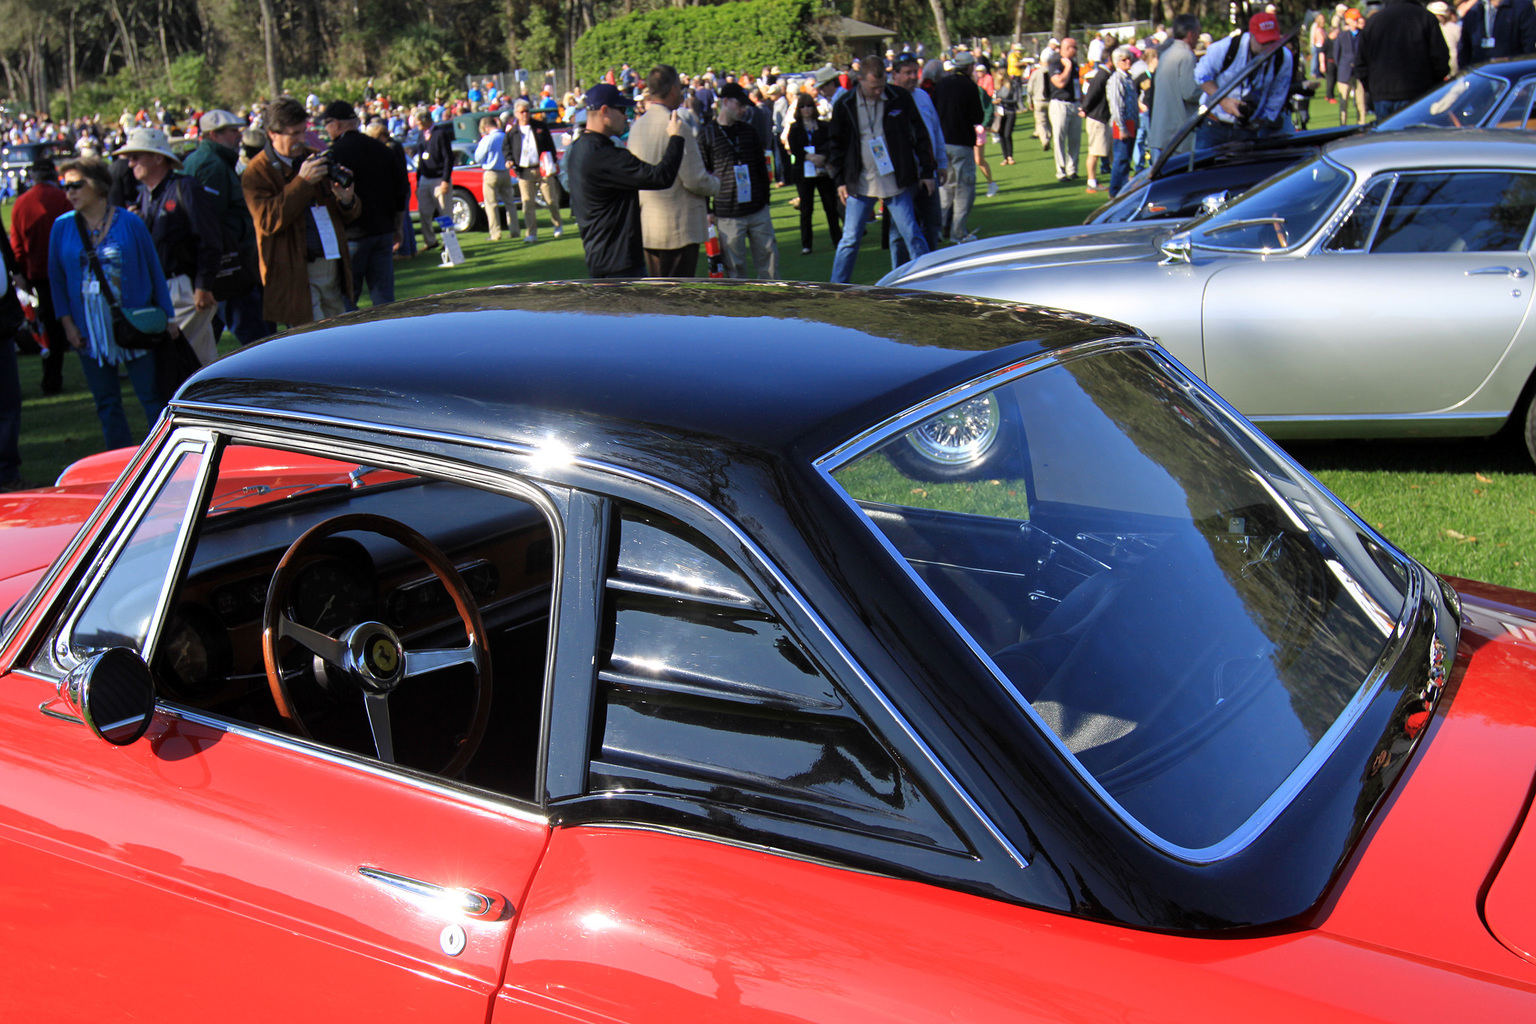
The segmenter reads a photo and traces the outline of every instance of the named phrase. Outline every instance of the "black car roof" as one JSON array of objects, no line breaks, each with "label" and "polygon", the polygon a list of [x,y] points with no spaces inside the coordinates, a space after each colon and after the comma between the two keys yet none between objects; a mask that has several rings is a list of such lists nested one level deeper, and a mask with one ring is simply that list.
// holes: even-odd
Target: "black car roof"
[{"label": "black car roof", "polygon": [[550,283],[479,289],[398,302],[304,327],[230,355],[197,374],[178,395],[178,404],[207,403],[461,435],[516,445],[558,441],[597,459],[645,466],[651,472],[671,461],[685,477],[690,455],[677,441],[755,451],[761,456],[814,458],[868,427],[957,384],[1052,347],[1138,332],[1099,318],[976,299],[897,290],[778,282],[635,282]]}]

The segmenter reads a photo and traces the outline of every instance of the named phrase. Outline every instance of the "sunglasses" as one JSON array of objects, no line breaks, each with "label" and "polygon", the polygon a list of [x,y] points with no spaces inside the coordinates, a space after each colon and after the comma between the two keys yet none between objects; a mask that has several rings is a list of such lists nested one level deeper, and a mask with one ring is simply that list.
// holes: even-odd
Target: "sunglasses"
[{"label": "sunglasses", "polygon": [[63,182],[61,187],[67,191],[75,191],[87,186],[88,181],[81,179]]}]

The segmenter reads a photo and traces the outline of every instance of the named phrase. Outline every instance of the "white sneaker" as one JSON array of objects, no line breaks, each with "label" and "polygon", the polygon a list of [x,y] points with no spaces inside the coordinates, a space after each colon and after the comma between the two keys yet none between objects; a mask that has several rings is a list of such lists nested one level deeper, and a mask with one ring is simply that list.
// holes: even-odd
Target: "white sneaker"
[{"label": "white sneaker", "polygon": [[987,193],[987,197],[994,197],[998,195],[1000,187],[996,181],[989,183]]},{"label": "white sneaker", "polygon": [[563,235],[563,226],[556,226],[553,230],[552,235],[554,239],[560,239]]},{"label": "white sneaker", "polygon": [[1090,177],[1087,182],[1087,189],[1090,191],[1099,191],[1099,184],[1097,179]]},{"label": "white sneaker", "polygon": [[531,233],[523,237],[523,242],[527,244],[532,244],[537,242],[537,237]]}]

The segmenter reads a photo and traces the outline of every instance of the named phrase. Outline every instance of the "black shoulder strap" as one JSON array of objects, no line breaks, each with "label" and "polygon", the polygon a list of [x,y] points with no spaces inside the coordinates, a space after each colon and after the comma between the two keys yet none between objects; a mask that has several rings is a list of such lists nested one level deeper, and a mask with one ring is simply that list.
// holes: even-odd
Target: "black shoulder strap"
[{"label": "black shoulder strap", "polygon": [[74,220],[82,246],[87,255],[90,266],[115,316],[120,314],[120,308],[117,297],[110,286],[99,261],[95,248],[89,240],[83,218],[77,211]]},{"label": "black shoulder strap", "polygon": [[1230,43],[1224,55],[1218,75],[1225,72],[1232,64],[1240,50],[1243,40],[1247,37],[1247,33],[1244,33],[1234,39],[1229,37]]}]

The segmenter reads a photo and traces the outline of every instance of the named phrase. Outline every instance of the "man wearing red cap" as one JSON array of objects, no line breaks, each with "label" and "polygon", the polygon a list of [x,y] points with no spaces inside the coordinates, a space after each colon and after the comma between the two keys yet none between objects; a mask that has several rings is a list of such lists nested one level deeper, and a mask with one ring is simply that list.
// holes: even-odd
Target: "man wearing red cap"
[{"label": "man wearing red cap", "polygon": [[1238,77],[1247,64],[1262,53],[1269,55],[1260,68],[1211,110],[1197,130],[1196,150],[1205,150],[1230,142],[1290,134],[1293,129],[1285,109],[1294,70],[1294,56],[1288,48],[1277,45],[1281,37],[1276,14],[1261,11],[1251,18],[1248,31],[1221,40],[1211,45],[1196,66],[1195,78],[1207,96],[1212,96]]}]

